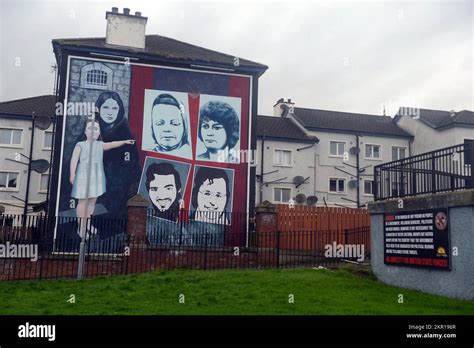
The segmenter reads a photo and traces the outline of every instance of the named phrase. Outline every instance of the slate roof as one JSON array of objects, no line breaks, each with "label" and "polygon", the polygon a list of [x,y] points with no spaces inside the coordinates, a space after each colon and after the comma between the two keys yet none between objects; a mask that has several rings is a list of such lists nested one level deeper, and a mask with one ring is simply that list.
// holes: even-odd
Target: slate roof
[{"label": "slate roof", "polygon": [[46,116],[50,117],[54,116],[56,99],[56,95],[43,95],[39,96],[14,100],[4,102],[0,102],[0,116],[14,117],[23,118],[31,118],[33,110],[36,116]]},{"label": "slate roof", "polygon": [[[454,112],[454,114],[452,117],[450,111],[446,111],[426,109],[416,109],[419,110],[420,120],[427,125],[434,129],[440,130],[441,129],[448,128],[456,126],[463,127],[474,127],[474,112],[466,110],[463,110],[458,112]],[[401,113],[402,108],[400,108],[395,119],[397,121],[401,116],[400,111]],[[408,109],[415,109],[413,108],[404,108],[405,110]]]},{"label": "slate roof", "polygon": [[388,116],[382,116],[354,113],[294,107],[294,117],[305,127],[309,130],[319,130],[323,131],[355,133],[377,135],[383,136],[412,137],[409,133],[404,130],[394,123],[392,118]]},{"label": "slate roof", "polygon": [[257,137],[261,137],[265,134],[266,137],[277,139],[281,139],[282,141],[289,140],[295,140],[303,142],[313,142],[318,141],[317,137],[307,136],[291,119],[279,117],[267,116],[262,115],[258,115],[257,120]]},{"label": "slate roof", "polygon": [[[234,58],[237,56],[226,54],[159,35],[146,35],[145,42],[145,49],[141,49],[129,47],[106,44],[105,37],[95,38],[53,39],[53,44],[69,46],[104,49],[127,52],[135,55],[139,54],[143,54],[154,57],[165,59],[181,61],[188,63],[201,64],[213,64],[225,66],[235,69]],[[239,68],[252,68],[264,71],[269,68],[268,66],[239,57]]]}]

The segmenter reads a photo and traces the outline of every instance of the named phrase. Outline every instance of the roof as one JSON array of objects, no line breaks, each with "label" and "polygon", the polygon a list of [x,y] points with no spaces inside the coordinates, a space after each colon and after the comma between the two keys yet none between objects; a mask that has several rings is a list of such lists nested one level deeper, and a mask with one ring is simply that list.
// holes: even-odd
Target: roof
[{"label": "roof", "polygon": [[318,141],[317,137],[307,136],[291,119],[279,117],[267,116],[262,115],[258,115],[257,120],[257,137],[262,137],[264,136],[270,138],[278,139],[282,141],[293,141],[295,140],[303,142],[313,142]]},{"label": "roof", "polygon": [[43,95],[39,96],[14,100],[4,102],[0,102],[0,115],[3,116],[15,117],[24,118],[31,118],[33,111],[36,116],[45,116],[50,117],[54,116],[56,100],[56,95]]},{"label": "roof", "polygon": [[401,112],[402,109],[409,110],[415,110],[419,111],[420,120],[431,128],[439,130],[456,126],[459,127],[474,127],[474,112],[466,110],[464,110],[457,112],[446,111],[427,109],[404,108],[400,108],[396,115],[395,122],[397,122],[403,114]]},{"label": "roof", "polygon": [[341,132],[366,134],[386,136],[405,137],[413,138],[412,136],[393,122],[391,117],[365,114],[323,110],[294,107],[294,116],[303,126],[309,130],[318,130],[336,132]]},{"label": "roof", "polygon": [[[213,64],[227,66],[235,70],[234,61],[235,55],[226,54],[159,35],[146,35],[145,42],[145,49],[141,49],[123,46],[112,45],[105,43],[105,37],[97,38],[85,38],[53,39],[53,45],[57,44],[67,46],[93,48],[127,52],[136,55],[144,54],[148,56],[170,60],[174,60],[197,64]],[[268,66],[239,57],[239,68],[251,68],[264,71],[269,68]]]}]

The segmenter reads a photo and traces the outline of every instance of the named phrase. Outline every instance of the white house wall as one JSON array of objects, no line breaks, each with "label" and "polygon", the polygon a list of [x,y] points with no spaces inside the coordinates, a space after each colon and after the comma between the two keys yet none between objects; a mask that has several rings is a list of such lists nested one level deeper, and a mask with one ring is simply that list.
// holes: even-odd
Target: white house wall
[{"label": "white house wall", "polygon": [[[16,152],[29,156],[31,137],[31,120],[25,120],[6,118],[0,118],[0,128],[18,128],[23,130],[22,137],[22,144],[18,147],[14,147],[0,146],[0,150],[2,154],[0,157],[0,171],[12,171],[19,172],[18,185],[18,190],[4,190],[0,189],[0,205],[6,203],[23,206],[23,202],[11,197],[14,196],[24,200],[26,194],[27,172],[27,165],[7,160],[7,158],[14,159]],[[46,200],[46,193],[40,192],[40,174],[32,170],[30,178],[29,203],[39,203]],[[43,159],[50,161],[50,150],[43,150],[43,141],[44,131],[36,128],[35,133],[35,137],[32,157],[34,160]],[[5,213],[10,214],[23,214],[23,208],[16,207],[5,204]],[[21,161],[27,164],[28,160],[23,155]],[[51,126],[48,130],[53,130]]]}]

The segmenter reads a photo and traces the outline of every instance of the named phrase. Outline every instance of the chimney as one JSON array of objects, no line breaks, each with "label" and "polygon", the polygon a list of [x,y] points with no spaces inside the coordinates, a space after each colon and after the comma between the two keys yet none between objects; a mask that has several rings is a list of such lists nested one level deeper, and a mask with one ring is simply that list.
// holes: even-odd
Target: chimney
[{"label": "chimney", "polygon": [[119,13],[118,7],[113,7],[111,13],[110,11],[106,12],[107,27],[106,32],[106,43],[112,45],[122,46],[143,49],[145,49],[145,32],[147,20],[147,17],[141,16],[141,12],[135,12],[135,15],[130,14],[130,8],[124,8],[123,13]]},{"label": "chimney", "polygon": [[294,103],[289,99],[285,102],[284,98],[280,98],[276,103],[274,106],[274,115],[272,116],[279,117],[286,117],[291,110],[292,108],[290,107],[294,106]]}]

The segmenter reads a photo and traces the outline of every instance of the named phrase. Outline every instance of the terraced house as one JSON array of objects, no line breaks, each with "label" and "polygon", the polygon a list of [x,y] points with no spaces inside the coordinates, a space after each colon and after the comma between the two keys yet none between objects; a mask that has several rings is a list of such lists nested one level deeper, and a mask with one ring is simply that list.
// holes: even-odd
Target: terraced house
[{"label": "terraced house", "polygon": [[270,116],[258,115],[257,142],[257,177],[256,202],[288,203],[292,198],[295,204],[350,207],[363,207],[373,199],[373,170],[374,166],[439,148],[462,143],[468,139],[474,139],[474,114],[470,111],[453,112],[410,108],[400,108],[400,110],[416,110],[411,114],[404,115],[399,111],[395,117],[344,112],[298,107],[290,100],[279,99],[274,106],[274,114]]}]

